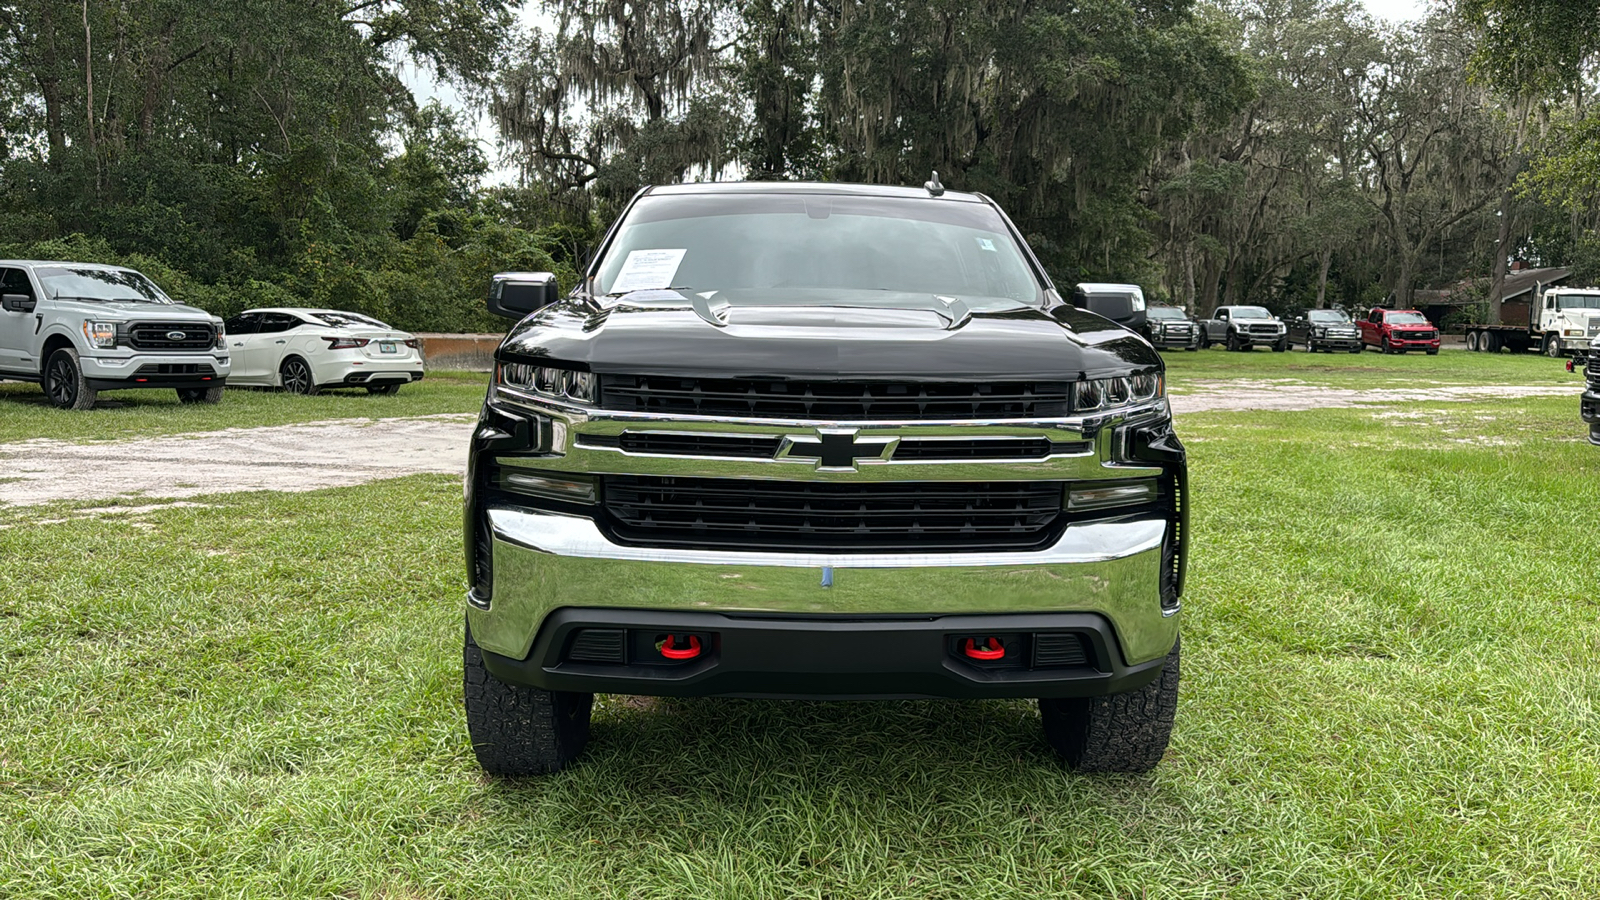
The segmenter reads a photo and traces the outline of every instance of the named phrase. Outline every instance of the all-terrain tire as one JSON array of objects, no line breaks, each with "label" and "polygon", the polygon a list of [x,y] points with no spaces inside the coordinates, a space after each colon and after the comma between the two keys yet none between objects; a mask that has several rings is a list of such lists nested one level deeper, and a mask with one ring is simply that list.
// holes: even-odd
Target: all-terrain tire
[{"label": "all-terrain tire", "polygon": [[1234,333],[1229,332],[1226,338],[1226,350],[1237,352],[1241,350],[1240,342]]},{"label": "all-terrain tire", "polygon": [[1136,691],[1099,697],[1038,700],[1046,740],[1071,769],[1085,773],[1141,773],[1150,771],[1160,762],[1168,745],[1177,707],[1180,675],[1180,641],[1175,641],[1159,677]]},{"label": "all-terrain tire", "polygon": [[72,347],[62,347],[51,354],[45,365],[41,382],[48,401],[58,409],[84,410],[93,409],[97,399],[97,390],[90,387],[84,376],[76,349]]},{"label": "all-terrain tire", "polygon": [[592,693],[554,692],[500,681],[485,668],[482,653],[467,628],[464,636],[464,694],[468,729],[479,764],[488,774],[513,777],[547,774],[561,769],[581,753],[589,739]]},{"label": "all-terrain tire", "polygon": [[218,404],[222,399],[224,388],[220,386],[204,388],[177,388],[176,392],[181,404]]}]

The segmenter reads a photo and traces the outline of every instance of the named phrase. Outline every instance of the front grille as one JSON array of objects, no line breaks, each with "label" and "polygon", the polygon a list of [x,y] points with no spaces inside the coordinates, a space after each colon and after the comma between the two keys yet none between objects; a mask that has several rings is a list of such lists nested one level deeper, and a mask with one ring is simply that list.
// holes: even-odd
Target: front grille
[{"label": "front grille", "polygon": [[1278,333],[1276,326],[1267,324],[1257,325],[1252,324],[1247,326],[1247,333],[1254,335],[1274,335]]},{"label": "front grille", "polygon": [[[1057,449],[1048,438],[972,439],[902,439],[893,456],[894,461],[901,462],[968,460],[1031,460],[1044,459]],[[1074,442],[1063,446],[1059,452],[1087,452],[1091,445],[1086,442]]]},{"label": "front grille", "polygon": [[1438,336],[1437,331],[1411,331],[1397,333],[1398,338],[1402,340],[1418,341],[1431,340]]},{"label": "front grille", "polygon": [[1600,389],[1600,348],[1593,348],[1588,351],[1587,363],[1585,367],[1586,379],[1590,385]]},{"label": "front grille", "polygon": [[958,420],[1062,417],[1070,413],[1070,383],[1025,381],[977,383],[944,382],[846,381],[685,378],[662,376],[601,375],[602,404],[609,410],[678,415],[726,416],[751,418],[870,421],[953,419]]},{"label": "front grille", "polygon": [[[127,337],[128,345],[134,349],[148,351],[189,351],[208,350],[213,347],[215,336],[210,325],[202,323],[135,323],[128,326]],[[171,338],[169,334],[183,332],[182,339]]]},{"label": "front grille", "polygon": [[847,484],[634,476],[604,476],[601,490],[609,528],[624,542],[646,545],[856,552],[1015,549],[1039,548],[1053,538],[1062,508],[1063,488],[1061,482],[908,482]]},{"label": "front grille", "polygon": [[656,433],[626,432],[619,436],[583,436],[582,443],[592,446],[615,446],[630,453],[678,456],[701,456],[731,458],[774,458],[781,444],[781,437],[706,435],[691,433]]}]

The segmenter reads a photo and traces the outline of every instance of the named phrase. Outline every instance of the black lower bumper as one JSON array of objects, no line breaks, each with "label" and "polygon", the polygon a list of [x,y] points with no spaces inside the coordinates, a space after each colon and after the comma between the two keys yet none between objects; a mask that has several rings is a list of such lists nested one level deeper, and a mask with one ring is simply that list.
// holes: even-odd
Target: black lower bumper
[{"label": "black lower bumper", "polygon": [[752,616],[694,612],[565,608],[547,617],[526,661],[484,652],[486,668],[500,680],[552,690],[668,696],[720,696],[782,698],[1037,698],[1097,696],[1134,690],[1157,678],[1165,658],[1131,666],[1124,663],[1109,621],[1091,613],[1044,613],[897,618]]},{"label": "black lower bumper", "polygon": [[225,387],[226,376],[216,376],[208,377],[189,375],[153,375],[122,379],[84,379],[90,389],[98,391],[157,388],[166,389],[207,389]]},{"label": "black lower bumper", "polygon": [[1591,388],[1582,394],[1580,400],[1580,413],[1582,420],[1590,425],[1590,441],[1600,446],[1600,388]]},{"label": "black lower bumper", "polygon": [[421,370],[391,371],[355,372],[346,376],[342,383],[349,385],[375,385],[393,383],[405,384],[423,380],[425,372]]}]

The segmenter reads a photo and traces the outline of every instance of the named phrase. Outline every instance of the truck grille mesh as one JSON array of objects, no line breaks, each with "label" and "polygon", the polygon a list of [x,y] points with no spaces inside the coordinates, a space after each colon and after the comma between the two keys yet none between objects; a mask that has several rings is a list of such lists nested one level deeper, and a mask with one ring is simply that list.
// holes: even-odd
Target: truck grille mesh
[{"label": "truck grille mesh", "polygon": [[[211,326],[203,323],[134,323],[128,327],[127,336],[129,346],[136,350],[155,351],[200,351],[212,349],[215,338]],[[184,335],[180,340],[168,336],[180,332]]]},{"label": "truck grille mesh", "polygon": [[1070,383],[1025,381],[982,383],[678,378],[667,376],[601,375],[602,405],[609,410],[665,414],[787,419],[868,421],[1001,419],[1062,417],[1070,412]]},{"label": "truck grille mesh", "polygon": [[1588,351],[1588,358],[1585,370],[1587,380],[1590,386],[1600,390],[1600,348],[1593,348]]},{"label": "truck grille mesh", "polygon": [[1027,549],[1043,545],[1055,537],[1055,524],[1061,513],[1063,488],[1060,482],[909,482],[848,484],[613,475],[604,477],[602,491],[610,528],[623,541],[640,545],[854,552]]}]

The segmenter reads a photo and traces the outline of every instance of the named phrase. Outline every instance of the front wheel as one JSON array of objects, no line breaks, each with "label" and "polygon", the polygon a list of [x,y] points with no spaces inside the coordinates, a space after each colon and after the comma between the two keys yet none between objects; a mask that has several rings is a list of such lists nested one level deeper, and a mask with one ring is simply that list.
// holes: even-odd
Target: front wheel
[{"label": "front wheel", "polygon": [[1290,345],[1286,337],[1273,344],[1272,351],[1280,353],[1288,350]]},{"label": "front wheel", "polygon": [[204,388],[177,388],[176,392],[181,404],[218,404],[222,398],[224,388],[220,386]]},{"label": "front wheel", "polygon": [[1562,358],[1565,354],[1565,349],[1562,341],[1560,337],[1556,335],[1550,335],[1545,338],[1543,351],[1546,356],[1552,358]]},{"label": "front wheel", "polygon": [[89,386],[83,375],[77,351],[71,347],[63,347],[52,353],[48,360],[43,374],[42,385],[48,401],[58,409],[85,410],[93,408],[97,398],[97,391]]},{"label": "front wheel", "polygon": [[1176,713],[1180,673],[1180,642],[1176,640],[1157,679],[1135,691],[1102,697],[1041,699],[1039,705],[1046,740],[1070,768],[1083,773],[1141,773],[1150,771],[1160,762],[1168,745]]},{"label": "front wheel", "polygon": [[1226,349],[1230,351],[1237,352],[1241,349],[1237,336],[1230,332],[1227,336],[1226,341]]},{"label": "front wheel", "polygon": [[485,668],[482,652],[467,627],[464,634],[464,698],[468,730],[478,762],[488,774],[512,777],[547,774],[560,770],[580,754],[589,739],[592,693],[556,692],[502,682]]},{"label": "front wheel", "polygon": [[280,366],[280,376],[282,385],[285,391],[302,395],[315,395],[318,390],[314,377],[308,363],[298,356],[285,359]]}]

